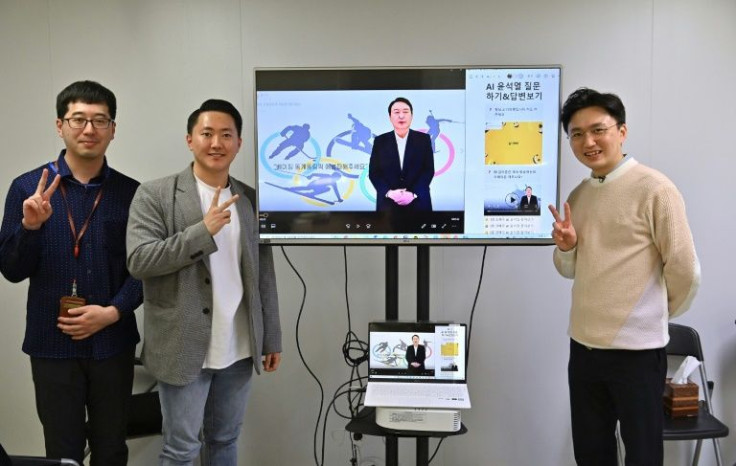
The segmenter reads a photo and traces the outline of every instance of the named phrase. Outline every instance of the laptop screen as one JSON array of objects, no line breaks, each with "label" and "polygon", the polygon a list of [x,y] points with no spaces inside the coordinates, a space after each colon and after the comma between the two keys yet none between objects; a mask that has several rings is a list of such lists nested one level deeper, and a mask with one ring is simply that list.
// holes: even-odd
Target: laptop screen
[{"label": "laptop screen", "polygon": [[466,376],[466,328],[465,324],[418,322],[403,322],[385,321],[369,323],[369,345],[370,349],[369,366],[369,379],[377,381],[388,380],[394,381],[449,382],[465,382]]}]

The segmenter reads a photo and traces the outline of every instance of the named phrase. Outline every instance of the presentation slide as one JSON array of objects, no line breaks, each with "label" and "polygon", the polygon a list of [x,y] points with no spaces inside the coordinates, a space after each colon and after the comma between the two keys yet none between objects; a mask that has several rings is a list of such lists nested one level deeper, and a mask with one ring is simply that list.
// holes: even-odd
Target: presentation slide
[{"label": "presentation slide", "polygon": [[[376,211],[376,192],[367,176],[373,137],[393,130],[388,117],[388,104],[398,95],[396,91],[323,91],[263,92],[258,94],[258,147],[260,211]],[[464,94],[461,90],[418,90],[402,92],[401,96],[409,98],[414,109],[412,129],[430,134],[434,147],[435,175],[431,185],[434,210],[461,211],[464,205],[464,157],[465,153]]]},{"label": "presentation slide", "polygon": [[[466,184],[466,227],[469,234],[481,233],[490,237],[537,237],[550,234],[553,219],[546,206],[557,202],[559,159],[559,70],[541,69],[502,70],[501,69],[467,70],[466,104],[468,153],[484,155],[468,161]],[[469,214],[470,209],[475,210],[473,215]]]},{"label": "presentation slide", "polygon": [[[268,82],[268,71],[260,78],[256,70],[256,114],[258,203],[260,240],[266,242],[358,240],[366,243],[396,240],[475,241],[533,240],[551,242],[549,226],[553,220],[546,206],[558,203],[560,67],[540,68],[493,68],[430,70],[432,79],[415,79],[417,70],[381,70],[383,85],[365,85],[372,70],[356,70],[356,85],[343,85],[351,79],[338,80],[339,85],[305,86],[298,84],[315,76],[308,74],[290,84],[290,73],[281,71],[276,85]],[[408,210],[399,218],[377,208],[376,190],[369,177],[369,166],[375,137],[393,131],[387,107],[398,96],[410,100],[413,108],[411,129],[429,135],[433,153],[434,173],[430,183],[431,210],[421,212]],[[350,78],[350,70],[339,70]]]},{"label": "presentation slide", "polygon": [[[369,370],[372,378],[398,378],[403,377],[418,378],[430,380],[465,380],[465,327],[454,325],[436,325],[434,332],[371,332],[370,340]],[[416,360],[416,354],[421,355],[419,359],[424,367],[411,369],[411,362]],[[413,338],[417,336],[417,348],[422,347],[415,351],[413,345]]]},{"label": "presentation slide", "polygon": [[[382,369],[395,370],[405,374],[408,367],[406,356],[407,348],[412,345],[412,338],[414,334],[402,332],[377,332],[371,335],[371,343],[369,363],[369,369]],[[419,336],[419,344],[423,345],[425,349],[425,358],[424,365],[427,370],[435,370],[434,358],[435,354],[435,333],[420,332],[415,334]],[[386,375],[394,375],[383,372]]]}]

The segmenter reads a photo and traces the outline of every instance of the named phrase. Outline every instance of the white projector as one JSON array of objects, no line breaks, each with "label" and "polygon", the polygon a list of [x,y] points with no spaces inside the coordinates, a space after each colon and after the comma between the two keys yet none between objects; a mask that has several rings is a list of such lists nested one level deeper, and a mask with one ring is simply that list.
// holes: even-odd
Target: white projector
[{"label": "white projector", "polygon": [[406,408],[376,407],[375,413],[376,417],[376,424],[387,429],[414,431],[455,432],[459,431],[461,427],[461,416],[459,410],[424,408]]}]

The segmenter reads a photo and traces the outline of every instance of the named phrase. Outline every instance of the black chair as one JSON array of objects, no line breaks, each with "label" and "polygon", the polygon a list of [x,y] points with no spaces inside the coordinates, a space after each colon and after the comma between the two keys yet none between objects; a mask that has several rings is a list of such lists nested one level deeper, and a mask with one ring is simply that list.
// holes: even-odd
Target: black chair
[{"label": "black chair", "polygon": [[51,459],[39,457],[10,455],[8,455],[0,444],[0,466],[80,466],[76,461],[69,459]]},{"label": "black chair", "polygon": [[53,459],[25,456],[10,456],[11,464],[13,466],[80,466],[76,461],[69,459]]},{"label": "black chair", "polygon": [[[132,394],[129,408],[126,437],[128,439],[133,439],[162,434],[162,419],[160,403],[158,393],[155,389],[157,384],[153,379],[142,392]],[[51,459],[27,456],[11,456],[9,457],[11,466],[80,466],[76,461],[69,459]],[[136,372],[143,372],[141,359],[135,359]],[[91,453],[88,446],[85,450],[85,458]],[[5,466],[2,462],[3,458],[0,453],[0,466]]]},{"label": "black chair", "polygon": [[[158,393],[155,389],[157,385],[156,379],[152,379],[148,386],[141,393],[134,393],[131,398],[128,415],[127,430],[126,438],[131,439],[140,438],[150,436],[161,435],[162,431],[162,418],[160,402]],[[141,359],[136,357],[135,364],[143,372]],[[150,378],[150,374],[145,374]]]},{"label": "black chair", "polygon": [[[155,389],[158,383],[148,374],[144,371],[142,361],[136,356],[135,361],[136,377],[146,376],[152,379],[143,391],[131,395],[128,413],[128,419],[126,427],[126,439],[130,440],[144,437],[162,435],[162,418],[160,402],[158,393]],[[85,458],[89,456],[91,452],[88,445],[85,449]]]},{"label": "black chair", "polygon": [[663,437],[665,441],[684,440],[697,440],[692,465],[698,465],[703,439],[712,439],[714,447],[717,465],[723,465],[718,438],[726,437],[729,433],[729,428],[714,416],[711,399],[714,383],[707,378],[701,343],[698,333],[692,327],[670,323],[669,328],[670,340],[666,348],[667,355],[686,357],[691,355],[699,361],[700,385],[704,399],[699,402],[699,409],[697,417],[677,418],[671,418],[665,414]]}]

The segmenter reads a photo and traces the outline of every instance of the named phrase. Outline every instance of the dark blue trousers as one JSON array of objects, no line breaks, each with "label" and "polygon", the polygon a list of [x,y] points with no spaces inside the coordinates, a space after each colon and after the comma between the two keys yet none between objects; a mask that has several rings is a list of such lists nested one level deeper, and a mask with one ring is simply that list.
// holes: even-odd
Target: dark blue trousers
[{"label": "dark blue trousers", "polygon": [[103,360],[81,359],[62,359],[30,358],[35,390],[37,412],[42,423],[47,457],[75,459],[81,466],[84,458],[84,450],[88,439],[91,451],[91,466],[126,466],[129,452],[125,441],[128,406],[132,389],[135,346],[117,355]]},{"label": "dark blue trousers", "polygon": [[620,423],[621,436],[625,449],[625,465],[630,466],[661,466],[663,462],[663,393],[667,368],[667,356],[664,348],[635,351],[590,349],[571,339],[568,372],[570,395],[573,443],[576,462],[581,466],[617,466],[616,422]]}]

